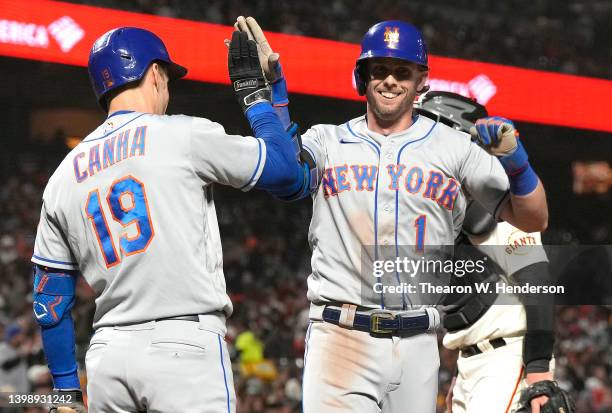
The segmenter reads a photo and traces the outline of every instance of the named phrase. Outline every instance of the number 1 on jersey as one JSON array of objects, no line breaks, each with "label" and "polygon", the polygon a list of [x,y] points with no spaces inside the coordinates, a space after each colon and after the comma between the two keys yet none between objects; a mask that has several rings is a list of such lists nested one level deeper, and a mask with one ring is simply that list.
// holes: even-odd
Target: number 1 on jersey
[{"label": "number 1 on jersey", "polygon": [[423,252],[424,248],[424,242],[426,226],[426,221],[427,215],[420,215],[415,219],[414,223],[416,230],[416,240],[415,244],[417,252]]},{"label": "number 1 on jersey", "polygon": [[[112,184],[106,199],[113,219],[125,227],[132,224],[136,226],[137,234],[131,237],[123,233],[120,238],[120,247],[123,253],[128,256],[142,252],[148,247],[154,235],[144,185],[134,177],[129,176],[116,181]],[[120,262],[120,258],[115,247],[104,212],[101,207],[100,195],[97,189],[90,192],[86,206],[87,217],[92,221],[94,231],[107,267],[108,269]],[[125,202],[129,199],[129,203]]]}]

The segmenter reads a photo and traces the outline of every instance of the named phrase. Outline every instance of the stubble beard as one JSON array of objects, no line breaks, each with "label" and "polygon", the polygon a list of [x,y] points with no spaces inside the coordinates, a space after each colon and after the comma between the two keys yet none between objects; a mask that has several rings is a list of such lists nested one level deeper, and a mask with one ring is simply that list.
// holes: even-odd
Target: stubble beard
[{"label": "stubble beard", "polygon": [[391,123],[401,118],[402,116],[411,111],[413,102],[416,95],[410,97],[408,92],[404,94],[401,101],[393,105],[386,105],[380,102],[377,90],[368,90],[367,97],[368,105],[370,106],[373,113],[377,119],[385,123]]}]

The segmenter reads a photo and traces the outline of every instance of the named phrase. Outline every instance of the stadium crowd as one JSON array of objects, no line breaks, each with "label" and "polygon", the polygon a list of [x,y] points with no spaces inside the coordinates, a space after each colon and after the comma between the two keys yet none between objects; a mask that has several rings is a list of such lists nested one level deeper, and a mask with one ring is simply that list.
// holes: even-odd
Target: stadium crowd
[{"label": "stadium crowd", "polygon": [[358,43],[366,29],[378,21],[396,19],[408,21],[421,28],[431,53],[444,56],[470,59],[566,73],[612,79],[612,66],[600,63],[612,61],[612,50],[608,44],[612,34],[612,2],[600,0],[575,0],[569,1],[539,0],[535,1],[525,0],[432,0],[425,2],[401,2],[390,0],[364,0],[357,2],[346,0],[272,1],[217,0],[204,2],[176,0],[68,0],[74,3],[82,3],[131,11],[228,25],[233,23],[238,15],[251,15],[257,18],[266,30]]},{"label": "stadium crowd", "polygon": [[[234,315],[229,319],[227,339],[231,350],[238,398],[238,413],[254,412],[288,413],[301,411],[301,374],[303,365],[304,337],[308,322],[305,279],[309,271],[309,249],[306,243],[310,204],[307,200],[296,204],[273,202],[264,194],[244,194],[216,187],[217,208],[224,249],[224,267],[230,293],[234,304]],[[59,162],[63,153],[56,150],[62,145],[49,146],[38,145],[13,153],[3,153],[0,171],[0,327],[0,391],[49,391],[52,385],[42,350],[39,328],[32,318],[31,302],[32,277],[30,261],[43,190],[49,175]],[[557,377],[562,386],[574,392],[581,413],[597,413],[612,412],[612,383],[609,369],[612,359],[611,332],[612,312],[605,306],[568,307],[556,309],[557,336],[556,353]],[[82,280],[77,287],[77,301],[73,314],[76,321],[77,353],[81,369],[91,333],[94,304],[91,290]],[[441,348],[439,412],[444,412],[444,396],[454,370],[457,354]],[[87,377],[82,370],[83,385]],[[248,196],[249,203],[241,202]]]}]

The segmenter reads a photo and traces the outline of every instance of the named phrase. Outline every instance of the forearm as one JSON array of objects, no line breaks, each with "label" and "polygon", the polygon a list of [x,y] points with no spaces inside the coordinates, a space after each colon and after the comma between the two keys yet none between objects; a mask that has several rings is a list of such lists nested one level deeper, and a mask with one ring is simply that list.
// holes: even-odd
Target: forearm
[{"label": "forearm", "polygon": [[265,141],[266,153],[264,167],[255,187],[266,191],[279,198],[290,198],[299,193],[304,185],[304,169],[299,161],[301,148],[297,126],[291,122],[288,110],[288,94],[284,77],[278,59],[278,54],[274,54],[270,48],[261,29],[253,19],[240,17],[234,26],[236,30],[232,35],[232,39],[229,44],[228,65],[229,74],[239,103],[249,121],[255,136]]},{"label": "forearm", "polygon": [[526,374],[548,372],[552,356],[554,341],[552,306],[540,305],[526,305],[527,330],[524,341],[523,359]]},{"label": "forearm", "polygon": [[75,341],[74,324],[70,313],[67,313],[58,324],[47,327],[41,327],[41,331],[43,346],[49,369],[53,378],[54,388],[60,390],[80,390],[80,384],[77,371],[77,366],[75,354]]},{"label": "forearm", "polygon": [[538,181],[536,186],[531,192],[524,195],[520,195],[516,194],[511,191],[510,200],[505,206],[500,214],[500,218],[518,228],[526,232],[542,232],[547,228],[548,222],[548,210],[545,191],[541,182],[542,181]]},{"label": "forearm", "polygon": [[[548,372],[550,361],[552,357],[554,341],[554,334],[553,330],[554,322],[554,301],[553,296],[546,294],[530,295],[526,294],[519,297],[524,305],[526,313],[526,331],[523,350],[523,360],[527,374]],[[518,271],[512,276],[520,286],[528,284],[539,286],[551,285],[551,280],[548,262],[540,262],[525,267]]]},{"label": "forearm", "polygon": [[41,329],[43,348],[53,380],[55,389],[62,390],[80,390],[75,353],[75,341],[74,324],[70,312],[74,302],[74,294],[78,272],[51,268],[34,265],[34,271],[33,310],[35,318]]},{"label": "forearm", "polygon": [[247,111],[247,117],[254,133],[255,137],[262,139],[266,145],[266,159],[262,173],[255,187],[265,190],[278,197],[286,197],[298,192],[303,184],[303,175],[302,168],[299,162],[295,144],[283,127],[278,117],[269,103],[261,103]]},{"label": "forearm", "polygon": [[296,124],[291,121],[289,110],[289,101],[286,83],[281,67],[280,63],[277,63],[275,70],[275,76],[276,80],[271,83],[272,98],[271,102],[274,110],[285,130],[290,131],[293,145],[300,163],[301,170],[299,179],[302,184],[298,186],[293,182],[285,188],[277,191],[274,195],[278,198],[285,201],[296,201],[304,198],[311,194],[313,183],[317,182],[316,167],[314,160],[310,154],[302,148],[299,132]]}]

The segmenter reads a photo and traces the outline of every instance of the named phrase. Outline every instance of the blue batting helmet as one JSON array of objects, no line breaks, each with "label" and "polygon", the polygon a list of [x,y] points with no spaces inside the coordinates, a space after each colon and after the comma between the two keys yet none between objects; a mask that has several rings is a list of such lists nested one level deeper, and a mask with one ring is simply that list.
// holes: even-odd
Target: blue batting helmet
[{"label": "blue batting helmet", "polygon": [[395,58],[415,63],[428,69],[428,58],[426,45],[420,31],[411,24],[400,21],[389,20],[377,23],[369,29],[362,39],[360,56],[358,57],[354,73],[358,93],[361,95],[365,94],[367,80],[363,69],[364,67],[363,62],[368,59],[379,57],[388,57]]},{"label": "blue batting helmet", "polygon": [[153,62],[164,62],[167,68],[170,80],[181,78],[187,73],[187,69],[177,64],[172,61],[162,40],[152,32],[144,29],[132,27],[123,27],[110,30],[95,41],[90,52],[88,67],[90,79],[97,99],[102,107],[107,111],[107,103],[104,98],[111,91],[128,84],[142,79],[146,71]]}]

